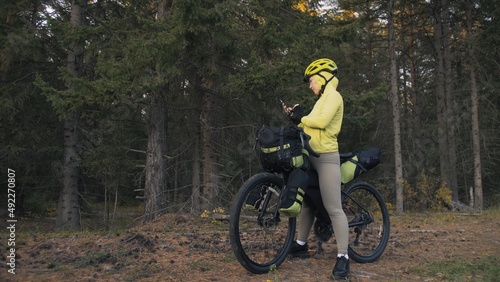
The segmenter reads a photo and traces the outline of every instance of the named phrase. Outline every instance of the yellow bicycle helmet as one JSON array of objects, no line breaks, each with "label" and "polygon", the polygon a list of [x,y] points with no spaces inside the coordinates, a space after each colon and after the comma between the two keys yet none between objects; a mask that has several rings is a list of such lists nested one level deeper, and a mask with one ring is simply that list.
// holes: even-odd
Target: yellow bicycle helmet
[{"label": "yellow bicycle helmet", "polygon": [[304,82],[308,82],[310,77],[313,75],[317,74],[322,71],[325,71],[331,73],[335,76],[337,72],[337,66],[333,60],[326,58],[322,58],[314,61],[305,69],[304,76]]}]

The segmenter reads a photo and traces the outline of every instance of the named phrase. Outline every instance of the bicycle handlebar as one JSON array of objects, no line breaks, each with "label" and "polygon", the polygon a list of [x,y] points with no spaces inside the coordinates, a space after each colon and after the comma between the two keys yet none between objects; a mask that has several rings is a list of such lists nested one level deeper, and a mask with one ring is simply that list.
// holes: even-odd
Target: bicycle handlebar
[{"label": "bicycle handlebar", "polygon": [[303,144],[304,149],[306,149],[312,156],[316,157],[320,157],[321,156],[310,147],[309,141],[311,138],[311,137],[301,130],[300,136],[302,144]]},{"label": "bicycle handlebar", "polygon": [[[303,129],[299,128],[300,130],[300,138],[303,146],[312,156],[316,157],[320,157],[321,156],[310,147],[309,140],[312,138],[304,132]],[[288,108],[281,98],[277,98],[282,108],[284,114],[288,117],[290,116],[286,113],[286,111],[287,107]]]}]

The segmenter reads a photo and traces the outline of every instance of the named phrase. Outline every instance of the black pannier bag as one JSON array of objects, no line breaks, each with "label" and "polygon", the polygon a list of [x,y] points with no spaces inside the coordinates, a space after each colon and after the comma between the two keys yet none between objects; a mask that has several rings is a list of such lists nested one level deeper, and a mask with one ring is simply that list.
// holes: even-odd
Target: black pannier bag
[{"label": "black pannier bag", "polygon": [[291,217],[297,217],[300,213],[303,200],[305,194],[305,190],[308,184],[309,176],[307,172],[299,168],[295,168],[288,176],[287,183],[281,196],[281,201],[280,212],[285,215]]},{"label": "black pannier bag", "polygon": [[293,125],[286,125],[282,126],[263,126],[257,131],[256,140],[258,145],[258,153],[263,169],[269,172],[290,172],[295,168],[302,167],[305,162],[303,154],[307,151],[302,149],[301,136],[301,129]]},{"label": "black pannier bag", "polygon": [[373,147],[366,147],[353,152],[353,157],[344,161],[341,165],[341,181],[345,184],[351,181],[357,177],[363,172],[367,172],[376,166],[380,163],[380,149]]}]

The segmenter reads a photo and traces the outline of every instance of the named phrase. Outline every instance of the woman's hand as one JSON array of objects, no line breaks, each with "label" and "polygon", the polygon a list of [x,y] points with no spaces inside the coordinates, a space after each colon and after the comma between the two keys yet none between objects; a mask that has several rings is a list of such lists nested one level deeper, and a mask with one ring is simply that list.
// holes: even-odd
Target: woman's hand
[{"label": "woman's hand", "polygon": [[302,108],[299,104],[297,104],[292,107],[294,108],[289,108],[290,113],[289,116],[293,123],[297,125],[301,123],[301,120],[305,115]]},{"label": "woman's hand", "polygon": [[296,104],[292,107],[290,107],[284,108],[286,114],[290,116],[292,115],[295,108],[301,106],[298,104]]}]

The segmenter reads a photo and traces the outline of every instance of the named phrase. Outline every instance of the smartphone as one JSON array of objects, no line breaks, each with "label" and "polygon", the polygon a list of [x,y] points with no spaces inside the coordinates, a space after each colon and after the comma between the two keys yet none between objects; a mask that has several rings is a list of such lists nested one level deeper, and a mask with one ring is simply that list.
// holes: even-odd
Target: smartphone
[{"label": "smartphone", "polygon": [[279,102],[280,102],[283,109],[286,110],[287,108],[286,104],[284,103],[282,99],[278,98]]},{"label": "smartphone", "polygon": [[285,114],[290,115],[290,112],[288,108],[281,98],[278,98],[279,102],[281,103],[282,109]]}]

